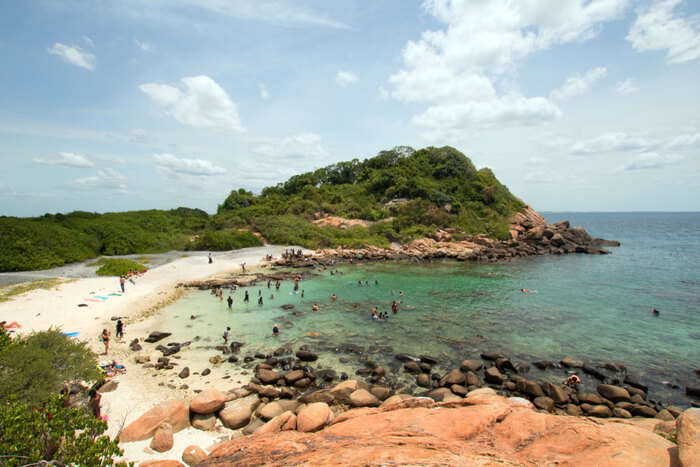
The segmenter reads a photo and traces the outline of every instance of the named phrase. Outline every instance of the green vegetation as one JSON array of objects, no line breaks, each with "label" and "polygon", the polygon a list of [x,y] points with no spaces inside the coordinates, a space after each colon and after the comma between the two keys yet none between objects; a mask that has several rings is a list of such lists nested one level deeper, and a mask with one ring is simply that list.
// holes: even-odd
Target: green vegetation
[{"label": "green vegetation", "polygon": [[[437,229],[451,228],[456,238],[477,234],[503,239],[509,238],[507,219],[524,205],[502,185],[488,168],[477,170],[468,158],[452,147],[430,147],[419,150],[401,146],[367,159],[342,162],[292,177],[287,181],[265,189],[257,196],[242,189],[232,191],[219,207],[216,215],[210,217],[202,210],[182,208],[169,211],[140,211],[101,214],[82,212],[27,218],[0,217],[0,271],[16,271],[48,268],[105,255],[156,253],[171,250],[226,250],[261,245],[261,240],[252,233],[259,233],[273,244],[295,244],[311,248],[326,247],[361,247],[365,245],[386,246],[391,242],[403,243],[428,235]],[[369,221],[366,225],[344,229],[313,224],[313,219],[325,215]]]},{"label": "green vegetation", "polygon": [[[496,178],[490,169],[477,170],[469,159],[453,147],[430,147],[416,151],[408,147],[398,147],[361,162],[357,159],[336,164],[293,177],[273,187],[265,188],[259,197],[241,189],[233,191],[220,206],[212,221],[218,228],[252,227],[272,243],[296,244],[311,248],[344,246],[359,247],[366,245],[386,246],[393,241],[404,243],[426,235],[440,228],[453,228],[457,237],[478,234],[504,239],[509,237],[507,218],[523,209],[523,203],[515,197]],[[372,221],[369,227],[356,226],[346,229],[317,226],[312,221],[317,214]]]},{"label": "green vegetation", "polygon": [[51,279],[42,279],[30,282],[4,287],[0,289],[0,302],[8,301],[17,296],[33,290],[42,289],[49,290],[54,288],[61,284],[72,282],[73,281],[60,278],[53,278]]},{"label": "green vegetation", "polygon": [[64,335],[59,330],[51,329],[47,331],[38,332],[22,338],[14,338],[11,342],[0,349],[0,402],[7,402],[12,396],[21,395],[23,401],[36,406],[47,400],[52,395],[58,393],[64,384],[75,381],[95,381],[100,377],[96,367],[97,359],[96,355],[88,349],[87,344]]},{"label": "green vegetation", "polygon": [[113,457],[122,455],[117,442],[102,434],[107,430],[107,423],[96,418],[87,409],[64,407],[64,398],[57,393],[65,383],[83,380],[94,380],[99,376],[95,366],[97,357],[84,345],[53,330],[33,334],[27,337],[10,339],[6,331],[0,327],[0,466],[39,465],[40,461],[54,461],[55,465],[75,465],[108,466],[115,465]]},{"label": "green vegetation", "polygon": [[107,259],[102,263],[102,266],[95,272],[101,276],[120,276],[125,275],[131,271],[141,271],[147,269],[144,265],[127,259],[119,258]]}]

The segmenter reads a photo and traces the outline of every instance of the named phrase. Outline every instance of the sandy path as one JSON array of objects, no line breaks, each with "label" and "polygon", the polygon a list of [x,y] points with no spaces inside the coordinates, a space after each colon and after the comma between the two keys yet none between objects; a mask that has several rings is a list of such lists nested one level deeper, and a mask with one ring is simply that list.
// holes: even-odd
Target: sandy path
[{"label": "sandy path", "polygon": [[[263,265],[262,259],[267,253],[279,258],[286,246],[265,246],[215,254],[213,264],[209,264],[206,255],[185,257],[152,269],[136,280],[136,286],[127,281],[126,292],[120,296],[109,296],[110,293],[120,293],[119,278],[86,278],[63,284],[52,290],[35,290],[0,304],[0,320],[17,321],[22,325],[21,334],[57,327],[66,332],[79,332],[77,338],[85,341],[103,359],[115,359],[127,367],[127,374],[120,376],[118,390],[102,395],[103,412],[109,416],[109,434],[115,436],[121,428],[161,401],[175,399],[190,400],[195,390],[210,387],[226,390],[246,384],[250,376],[241,374],[234,367],[212,368],[212,372],[206,379],[194,375],[183,381],[176,376],[182,367],[189,366],[194,371],[211,365],[190,359],[186,350],[179,353],[176,370],[157,372],[151,369],[145,369],[133,362],[134,353],[128,349],[128,342],[135,337],[143,337],[151,330],[150,326],[160,308],[178,298],[185,291],[176,288],[178,283],[241,272],[240,264],[245,262],[247,269]],[[149,441],[122,444],[127,459],[134,460],[157,459],[179,459],[186,445],[195,444],[206,450],[220,438],[231,434],[230,430],[220,429],[209,433],[190,428],[175,435],[175,448],[163,454],[147,452]],[[119,342],[114,338],[115,316],[123,317],[126,324],[125,341]],[[98,339],[103,328],[108,328],[112,336],[109,356],[104,356],[104,346]],[[144,352],[155,360],[161,353],[152,351],[155,344],[144,344]],[[97,302],[87,300],[97,295],[110,298]],[[88,307],[77,307],[84,302]],[[185,382],[189,387],[180,388]]]}]

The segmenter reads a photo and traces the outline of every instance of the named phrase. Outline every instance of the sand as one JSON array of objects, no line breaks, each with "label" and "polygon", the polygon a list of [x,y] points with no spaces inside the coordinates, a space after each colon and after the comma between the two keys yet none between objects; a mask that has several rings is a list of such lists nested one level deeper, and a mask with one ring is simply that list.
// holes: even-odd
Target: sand
[{"label": "sand", "polygon": [[[127,374],[119,376],[119,387],[114,391],[102,395],[102,412],[108,416],[108,434],[114,436],[125,426],[159,402],[174,399],[190,400],[194,395],[194,390],[214,387],[224,391],[247,384],[250,375],[240,375],[240,370],[230,366],[218,368],[205,362],[190,360],[186,349],[178,353],[174,370],[154,371],[133,363],[134,353],[128,349],[128,343],[135,337],[144,337],[153,329],[149,327],[160,309],[186,293],[185,289],[176,287],[179,283],[216,277],[222,277],[241,272],[241,263],[246,263],[246,271],[266,266],[263,257],[269,254],[278,258],[286,247],[278,246],[266,246],[214,254],[214,262],[209,265],[206,255],[201,253],[181,258],[154,268],[135,280],[136,284],[126,282],[126,292],[118,296],[109,294],[121,294],[119,279],[114,277],[81,278],[61,285],[51,290],[35,290],[16,297],[12,301],[0,303],[0,321],[18,321],[22,326],[18,333],[29,333],[56,327],[65,332],[79,332],[76,338],[85,341],[101,360],[116,360],[127,367]],[[166,453],[148,453],[148,441],[121,444],[125,458],[134,461],[150,459],[179,459],[186,446],[194,444],[208,450],[222,440],[237,434],[220,426],[210,433],[191,428],[175,435],[175,447]],[[193,375],[183,381],[176,374],[185,366],[189,366],[192,372],[211,367],[212,373],[205,378]],[[112,317],[121,317],[125,325],[125,338],[120,342],[115,339],[115,322]],[[104,356],[105,348],[99,337],[105,327],[112,335],[109,356]],[[161,353],[151,351],[154,345],[144,344],[143,354],[150,355],[153,362]],[[96,296],[109,297],[104,301],[94,298]],[[88,307],[77,307],[86,303]]]}]

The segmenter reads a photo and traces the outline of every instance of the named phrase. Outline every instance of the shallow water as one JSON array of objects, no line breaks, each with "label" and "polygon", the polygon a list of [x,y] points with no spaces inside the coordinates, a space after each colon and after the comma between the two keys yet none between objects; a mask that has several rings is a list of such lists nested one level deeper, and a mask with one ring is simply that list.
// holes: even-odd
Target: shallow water
[{"label": "shallow water", "polygon": [[[574,255],[526,258],[503,264],[488,265],[448,262],[427,264],[381,263],[340,267],[333,277],[328,271],[316,272],[319,277],[301,282],[305,297],[293,293],[291,282],[283,282],[279,292],[265,284],[248,288],[251,304],[243,304],[243,288],[235,292],[232,310],[209,293],[196,291],[164,310],[161,325],[179,341],[202,337],[193,347],[203,357],[214,354],[226,325],[232,328],[231,340],[246,342],[240,356],[271,351],[287,343],[295,349],[304,343],[322,355],[319,365],[350,373],[364,366],[359,355],[333,352],[339,345],[347,343],[363,346],[366,357],[390,369],[400,369],[394,353],[429,354],[441,360],[435,371],[444,373],[465,358],[475,358],[483,351],[498,350],[516,362],[544,359],[558,360],[568,355],[596,364],[611,361],[621,362],[650,386],[651,398],[688,406],[689,401],[680,390],[665,386],[663,380],[682,386],[700,384],[692,370],[700,367],[700,330],[698,317],[700,289],[697,265],[700,260],[700,215],[676,214],[588,214],[567,216],[575,225],[584,225],[593,235],[620,240],[624,244],[608,256]],[[566,377],[563,370],[543,373],[533,367],[528,378],[558,382]],[[389,379],[396,385],[411,389],[413,378],[398,371]],[[369,311],[375,306],[391,315],[387,322],[372,322]],[[391,300],[401,300],[400,313],[391,314]],[[280,324],[280,336],[271,336],[272,323]],[[597,381],[584,376],[584,385],[593,388]],[[257,305],[258,290],[262,290],[264,305]],[[280,305],[293,304],[296,310],[283,311]],[[653,306],[662,311],[657,318],[649,312]],[[315,302],[322,308],[317,313],[310,310]],[[538,292],[525,294],[519,291],[522,287]],[[358,287],[358,279],[371,285]],[[339,297],[335,303],[329,297],[334,293]],[[193,314],[200,316],[195,321],[188,318]],[[305,312],[295,317],[292,311]]]}]

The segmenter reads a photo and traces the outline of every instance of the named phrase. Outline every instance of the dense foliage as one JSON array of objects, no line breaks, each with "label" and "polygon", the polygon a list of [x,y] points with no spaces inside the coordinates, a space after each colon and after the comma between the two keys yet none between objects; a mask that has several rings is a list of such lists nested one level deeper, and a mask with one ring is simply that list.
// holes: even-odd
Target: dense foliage
[{"label": "dense foliage", "polygon": [[128,274],[131,271],[142,271],[146,269],[145,266],[137,262],[122,258],[116,258],[112,259],[106,259],[96,273],[101,276],[120,276]]},{"label": "dense foliage", "polygon": [[[361,162],[357,159],[339,163],[310,172],[294,176],[285,182],[264,189],[259,197],[241,189],[233,191],[219,207],[213,221],[219,228],[252,227],[272,243],[297,244],[308,247],[358,247],[369,244],[385,247],[391,241],[406,242],[441,228],[453,227],[461,235],[484,234],[498,238],[508,238],[508,218],[523,207],[522,202],[512,195],[487,168],[477,170],[469,159],[453,147],[430,147],[416,151],[408,147],[398,147]],[[317,215],[329,215],[371,221],[367,227],[360,226],[344,229],[318,226],[312,222]]]},{"label": "dense foliage", "polygon": [[117,442],[102,434],[107,430],[107,423],[96,418],[85,408],[73,408],[65,407],[63,396],[58,396],[58,390],[67,382],[97,377],[94,355],[81,343],[74,341],[54,330],[35,334],[22,338],[11,339],[4,328],[0,328],[0,466],[17,466],[28,465],[42,461],[54,461],[62,465],[114,466],[113,457],[122,454]]},{"label": "dense foliage", "polygon": [[7,402],[13,396],[21,395],[22,401],[32,405],[38,405],[46,401],[50,396],[59,392],[66,383],[77,381],[94,381],[100,377],[96,365],[96,355],[87,348],[87,344],[64,335],[55,328],[8,341],[1,341],[0,354],[0,403]]},{"label": "dense foliage", "polygon": [[[257,196],[242,189],[232,191],[220,206],[215,216],[208,216],[204,211],[184,208],[168,211],[140,211],[100,214],[84,212],[50,215],[30,219],[0,217],[0,271],[16,271],[48,268],[103,255],[117,255],[160,252],[170,250],[225,250],[260,245],[262,241],[251,232],[258,232],[271,243],[299,245],[312,248],[337,246],[360,247],[367,245],[386,246],[391,242],[404,243],[442,228],[454,228],[455,237],[477,234],[498,238],[508,238],[507,218],[524,207],[522,202],[512,195],[487,168],[477,170],[468,158],[452,147],[429,147],[417,151],[402,145],[367,159],[342,162],[292,177],[287,181],[265,189]],[[368,225],[343,229],[313,224],[314,217],[325,215],[366,220]]]}]

